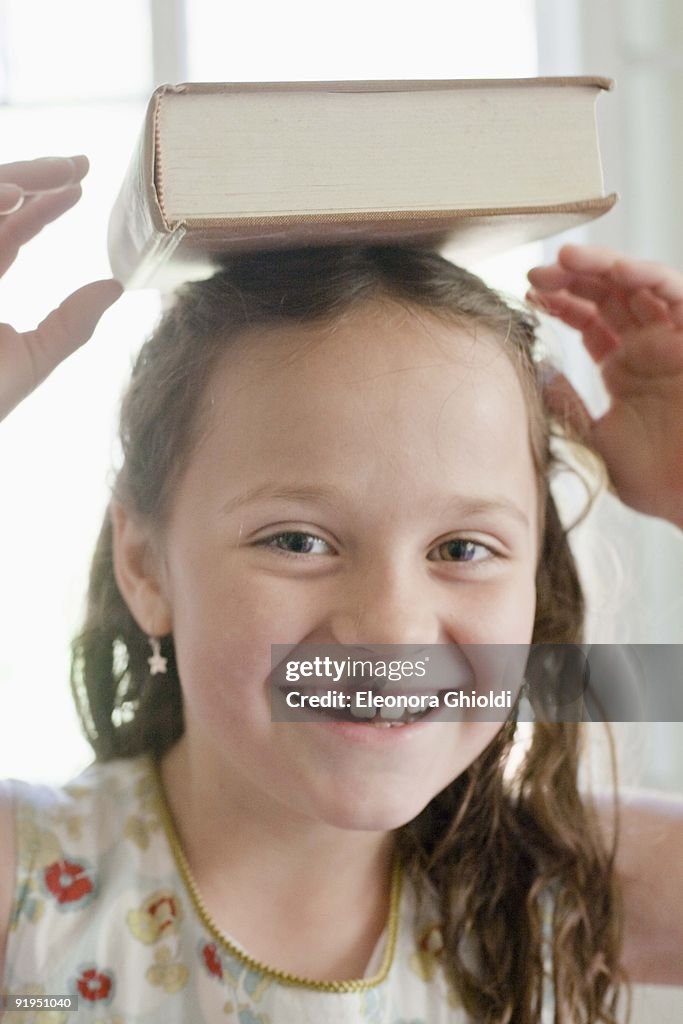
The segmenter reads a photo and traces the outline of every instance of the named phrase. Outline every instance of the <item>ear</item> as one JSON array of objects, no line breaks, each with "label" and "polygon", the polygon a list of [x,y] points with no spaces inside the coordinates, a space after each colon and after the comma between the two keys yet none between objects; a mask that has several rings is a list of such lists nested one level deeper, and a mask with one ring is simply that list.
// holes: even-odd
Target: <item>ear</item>
[{"label": "ear", "polygon": [[142,631],[151,636],[163,636],[173,631],[171,607],[164,593],[162,568],[160,554],[153,543],[149,527],[140,522],[116,500],[112,500],[110,510],[112,525],[112,551],[114,574],[121,593],[131,613]]}]

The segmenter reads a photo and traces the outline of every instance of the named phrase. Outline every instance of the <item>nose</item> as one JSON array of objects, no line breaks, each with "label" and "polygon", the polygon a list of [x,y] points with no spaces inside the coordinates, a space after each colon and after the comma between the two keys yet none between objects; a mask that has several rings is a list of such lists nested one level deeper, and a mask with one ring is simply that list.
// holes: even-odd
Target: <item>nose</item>
[{"label": "nose", "polygon": [[372,561],[366,560],[356,567],[349,569],[335,596],[330,617],[330,628],[335,643],[361,646],[394,644],[401,645],[428,645],[446,642],[436,584],[429,580],[426,572],[377,559]]}]

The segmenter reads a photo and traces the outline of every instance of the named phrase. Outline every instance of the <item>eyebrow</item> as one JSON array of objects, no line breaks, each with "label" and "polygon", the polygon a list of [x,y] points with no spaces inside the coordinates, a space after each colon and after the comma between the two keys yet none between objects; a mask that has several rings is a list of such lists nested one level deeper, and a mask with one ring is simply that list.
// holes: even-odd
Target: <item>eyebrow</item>
[{"label": "eyebrow", "polygon": [[292,501],[315,501],[329,505],[341,503],[344,497],[342,491],[333,485],[327,487],[303,485],[288,487],[274,486],[270,484],[265,484],[247,490],[224,504],[221,509],[223,513],[228,514],[246,505],[262,498]]},{"label": "eyebrow", "polygon": [[[226,515],[246,505],[261,499],[291,501],[311,501],[330,506],[343,504],[345,496],[341,490],[333,485],[322,486],[303,485],[283,487],[264,484],[248,490],[226,502],[221,508],[221,512]],[[504,497],[474,497],[454,496],[445,501],[442,507],[444,511],[449,509],[465,515],[490,514],[502,514],[515,519],[525,527],[529,528],[529,519],[522,509],[512,501]]]}]

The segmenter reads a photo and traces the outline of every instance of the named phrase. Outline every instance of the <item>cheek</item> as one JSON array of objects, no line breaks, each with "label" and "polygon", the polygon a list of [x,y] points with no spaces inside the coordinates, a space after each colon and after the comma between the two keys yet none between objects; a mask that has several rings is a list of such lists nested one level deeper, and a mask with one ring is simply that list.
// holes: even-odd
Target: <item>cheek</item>
[{"label": "cheek", "polygon": [[[263,650],[251,630],[245,628],[247,617],[238,602],[231,601],[229,595],[205,579],[204,586],[195,587],[192,580],[186,579],[186,585],[177,587],[173,608],[173,630],[177,665],[186,705],[194,716],[208,722],[214,721],[224,729],[230,721],[240,721],[259,684],[267,673]],[[270,655],[267,647],[265,659]]]},{"label": "cheek", "polygon": [[273,587],[254,587],[249,580],[227,582],[219,575],[207,573],[201,574],[177,574],[173,610],[173,629],[178,669],[186,703],[196,717],[220,729],[270,718],[270,698],[271,644],[292,645],[292,638],[304,635],[308,627],[305,615]]},{"label": "cheek", "polygon": [[209,547],[209,555],[202,551],[200,556],[188,558],[173,574],[172,589],[174,632],[202,634],[205,642],[219,649],[233,647],[243,658],[245,650],[266,652],[269,658],[271,644],[285,644],[300,636],[303,629],[310,628],[310,621],[319,606],[310,586],[300,591],[290,580],[256,571],[238,559],[226,559],[222,565],[220,552],[216,553]]},{"label": "cheek", "polygon": [[510,594],[504,606],[504,612],[501,617],[500,628],[497,632],[496,643],[520,643],[525,644],[530,641],[534,627],[536,607],[536,593],[535,578],[530,575],[521,581],[514,594]]},{"label": "cheek", "polygon": [[493,583],[489,586],[474,586],[469,590],[465,589],[454,600],[452,610],[448,616],[451,637],[461,644],[527,644],[531,638],[534,626],[536,606],[536,592],[535,581],[529,571],[499,583]]}]

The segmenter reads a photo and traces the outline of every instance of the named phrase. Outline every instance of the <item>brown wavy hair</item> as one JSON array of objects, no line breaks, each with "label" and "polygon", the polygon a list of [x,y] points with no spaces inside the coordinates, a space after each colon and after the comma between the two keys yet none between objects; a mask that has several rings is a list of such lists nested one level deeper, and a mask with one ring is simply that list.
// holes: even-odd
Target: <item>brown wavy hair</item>
[{"label": "brown wavy hair", "polygon": [[[556,1024],[614,1023],[619,992],[620,906],[614,871],[614,851],[605,849],[595,811],[579,794],[580,724],[536,722],[522,764],[513,772],[506,770],[518,726],[514,717],[505,723],[487,749],[412,821],[396,832],[397,852],[421,891],[425,879],[434,887],[440,907],[444,939],[443,966],[459,1001],[479,1024],[539,1024],[544,994],[554,992]],[[537,605],[533,636],[534,643],[580,643],[585,606],[574,559],[550,489],[550,480],[560,464],[555,437],[563,432],[544,410],[534,353],[535,319],[526,309],[512,307],[476,277],[426,248],[357,245],[248,254],[234,259],[209,280],[184,286],[139,354],[122,405],[120,433],[124,458],[113,488],[114,497],[145,520],[163,528],[176,485],[197,440],[206,384],[234,338],[246,328],[277,326],[285,322],[331,322],[363,303],[389,301],[498,338],[517,368],[529,408],[529,434],[541,498],[542,544],[537,569]],[[99,761],[151,752],[160,757],[183,733],[183,703],[171,636],[161,639],[169,670],[162,683],[148,673],[148,644],[121,596],[113,574],[111,519],[107,510],[92,563],[85,623],[73,646],[72,689],[85,731]],[[476,952],[476,969],[471,969],[471,948]]]}]

